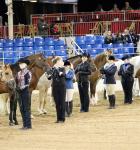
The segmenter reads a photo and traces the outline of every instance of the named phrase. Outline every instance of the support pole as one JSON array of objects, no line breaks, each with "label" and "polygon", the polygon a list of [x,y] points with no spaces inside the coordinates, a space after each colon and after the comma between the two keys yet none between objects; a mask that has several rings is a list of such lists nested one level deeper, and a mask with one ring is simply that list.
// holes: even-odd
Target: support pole
[{"label": "support pole", "polygon": [[8,33],[9,39],[13,39],[13,0],[5,0],[5,4],[6,2],[8,13],[7,11],[8,19]]}]

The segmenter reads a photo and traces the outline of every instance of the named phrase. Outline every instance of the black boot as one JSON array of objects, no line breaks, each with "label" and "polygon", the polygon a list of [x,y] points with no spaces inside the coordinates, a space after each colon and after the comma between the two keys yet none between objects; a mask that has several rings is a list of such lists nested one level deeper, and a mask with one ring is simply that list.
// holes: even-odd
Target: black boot
[{"label": "black boot", "polygon": [[112,108],[115,109],[115,102],[116,98],[115,95],[112,95]]},{"label": "black boot", "polygon": [[72,114],[73,108],[73,101],[70,101],[69,104],[70,112],[70,116]]},{"label": "black boot", "polygon": [[68,117],[70,116],[70,111],[69,102],[65,102],[65,116]]},{"label": "black boot", "polygon": [[108,95],[109,103],[109,109],[112,109],[112,95]]}]

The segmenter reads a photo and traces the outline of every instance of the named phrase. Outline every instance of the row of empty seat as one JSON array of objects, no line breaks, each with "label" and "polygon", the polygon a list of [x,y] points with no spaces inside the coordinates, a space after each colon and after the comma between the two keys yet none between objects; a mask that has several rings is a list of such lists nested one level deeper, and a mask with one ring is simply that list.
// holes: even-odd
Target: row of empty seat
[{"label": "row of empty seat", "polygon": [[0,58],[4,60],[5,63],[14,63],[18,59],[22,57],[28,56],[32,54],[41,53],[43,53],[46,57],[55,55],[60,56],[62,56],[64,60],[65,59],[67,58],[66,47],[66,46],[63,40],[50,38],[34,37],[36,38],[18,38],[13,40],[9,39],[0,39]]},{"label": "row of empty seat", "polygon": [[[92,57],[93,55],[93,57],[100,53],[105,51],[107,49],[112,49],[112,50],[114,54],[117,58],[121,58],[123,54],[132,54],[133,56],[134,52],[134,45],[133,43],[129,43],[123,44],[124,43],[116,44],[111,43],[109,44],[104,44],[104,36],[103,36],[97,35],[99,36],[77,36],[75,40],[77,44],[84,52],[88,52]],[[79,49],[78,47],[75,48]]]}]

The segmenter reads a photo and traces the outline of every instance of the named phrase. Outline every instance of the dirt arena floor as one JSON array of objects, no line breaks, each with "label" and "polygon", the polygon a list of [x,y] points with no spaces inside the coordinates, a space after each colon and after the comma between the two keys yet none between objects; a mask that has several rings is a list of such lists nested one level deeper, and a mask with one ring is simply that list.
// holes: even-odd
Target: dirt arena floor
[{"label": "dirt arena floor", "polygon": [[54,123],[56,119],[55,114],[55,108],[48,103],[48,115],[38,116],[37,113],[37,105],[38,101],[36,100],[37,95],[34,95],[32,104],[33,108],[33,113],[35,117],[32,121],[33,125],[33,129],[26,131],[18,130],[22,126],[20,114],[18,112],[18,118],[20,125],[16,126],[8,127],[8,116],[0,116],[0,149],[3,150],[140,150],[140,97],[135,98],[133,105],[123,105],[123,96],[121,92],[117,92],[117,108],[113,110],[107,109],[109,103],[105,100],[101,100],[98,105],[94,107],[90,107],[90,112],[86,113],[79,113],[79,108],[78,95],[75,95],[75,100],[73,116],[67,118],[65,123],[58,124]]}]

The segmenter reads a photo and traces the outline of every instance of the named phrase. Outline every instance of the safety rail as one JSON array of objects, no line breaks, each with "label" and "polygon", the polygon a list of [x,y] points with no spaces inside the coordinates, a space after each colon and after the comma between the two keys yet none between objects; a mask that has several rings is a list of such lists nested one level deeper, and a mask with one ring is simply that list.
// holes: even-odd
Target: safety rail
[{"label": "safety rail", "polygon": [[82,21],[83,22],[100,21],[113,21],[117,20],[117,21],[134,20],[139,20],[140,18],[140,10],[130,10],[126,11],[112,11],[96,12],[86,12],[70,13],[65,13],[49,14],[37,14],[31,15],[31,23],[33,24],[37,24],[39,19],[39,18],[43,18],[47,23],[52,23],[56,21],[73,22],[78,22]]},{"label": "safety rail", "polygon": [[[102,21],[86,22],[82,22],[64,23],[55,23],[52,28],[52,24],[48,24],[48,26],[40,35],[37,25],[20,25],[22,24],[16,25],[14,27],[14,36],[15,38],[20,37],[28,36],[32,37],[37,36],[45,36],[43,37],[51,36],[58,37],[73,36],[77,35],[94,34],[103,34],[106,30],[110,30],[113,33],[123,32],[125,28],[133,29],[137,34],[140,34],[140,20],[128,20],[126,21]],[[8,27],[6,26],[0,26],[0,38],[8,38]],[[55,31],[54,29],[55,27]]]}]

